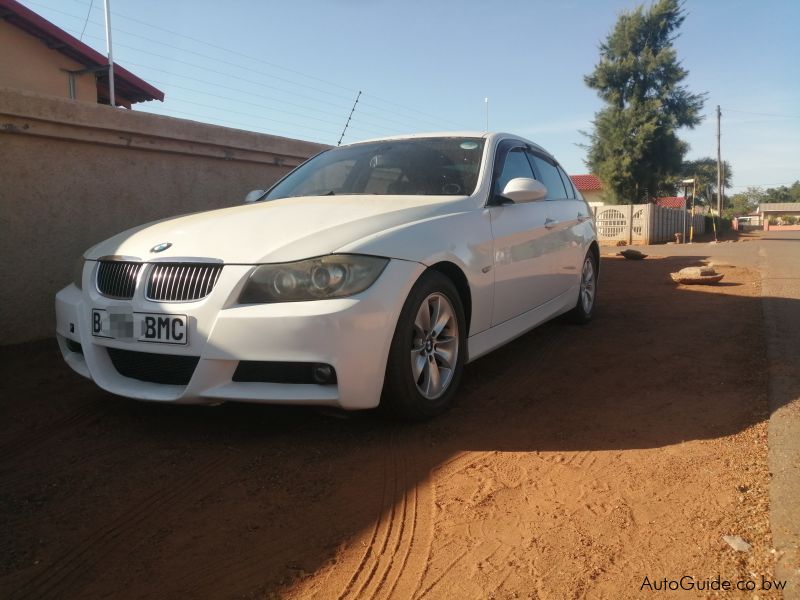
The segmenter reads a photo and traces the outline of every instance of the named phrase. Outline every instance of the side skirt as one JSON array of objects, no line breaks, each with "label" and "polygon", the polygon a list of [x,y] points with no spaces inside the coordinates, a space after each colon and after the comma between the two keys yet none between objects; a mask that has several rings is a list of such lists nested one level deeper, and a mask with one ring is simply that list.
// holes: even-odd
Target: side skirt
[{"label": "side skirt", "polygon": [[571,310],[576,305],[579,287],[575,286],[566,292],[538,307],[472,336],[468,338],[468,363],[480,357],[524,334],[541,324]]}]

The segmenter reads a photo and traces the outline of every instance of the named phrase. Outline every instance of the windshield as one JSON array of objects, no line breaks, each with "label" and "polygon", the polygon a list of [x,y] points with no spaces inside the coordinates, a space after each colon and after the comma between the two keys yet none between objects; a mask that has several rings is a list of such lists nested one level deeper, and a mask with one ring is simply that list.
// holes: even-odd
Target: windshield
[{"label": "windshield", "polygon": [[315,157],[291,173],[270,190],[265,199],[274,199],[299,196],[319,196],[347,194],[404,195],[470,195],[475,191],[485,140],[481,138],[419,138],[365,143],[328,150]]}]

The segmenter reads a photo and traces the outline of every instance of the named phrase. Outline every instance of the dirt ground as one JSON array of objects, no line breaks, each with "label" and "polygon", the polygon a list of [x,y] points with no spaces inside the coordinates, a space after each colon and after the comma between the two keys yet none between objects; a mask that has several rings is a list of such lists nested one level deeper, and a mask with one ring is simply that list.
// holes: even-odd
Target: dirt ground
[{"label": "dirt ground", "polygon": [[[384,421],[372,414],[343,415],[311,409],[230,405],[215,408],[167,406],[129,401],[104,393],[63,366],[52,341],[0,350],[3,392],[0,408],[0,596],[16,598],[642,598],[669,582],[753,581],[758,598],[779,597],[761,585],[772,577],[766,437],[767,397],[758,273],[737,266],[719,267],[726,277],[718,287],[674,286],[667,273],[696,262],[691,257],[630,261],[604,256],[596,320],[585,328],[552,322],[468,366],[456,409],[433,422],[416,425]],[[723,541],[723,535],[739,535],[753,546],[751,552],[736,552]],[[717,593],[693,589],[671,597],[703,597]]]}]

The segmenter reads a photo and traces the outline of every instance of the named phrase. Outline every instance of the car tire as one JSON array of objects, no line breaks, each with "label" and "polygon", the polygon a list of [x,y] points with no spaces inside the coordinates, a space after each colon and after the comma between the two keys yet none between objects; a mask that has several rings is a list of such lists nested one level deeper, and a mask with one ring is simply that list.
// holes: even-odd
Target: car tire
[{"label": "car tire", "polygon": [[577,324],[585,324],[592,320],[595,308],[598,286],[598,272],[599,262],[597,253],[594,249],[590,249],[587,253],[582,264],[579,294],[576,305],[567,315],[570,321]]},{"label": "car tire", "polygon": [[428,270],[420,277],[411,290],[401,311],[391,345],[380,406],[384,413],[395,418],[420,421],[435,417],[450,408],[461,379],[466,358],[466,325],[462,301],[452,281],[444,275],[434,270]]}]

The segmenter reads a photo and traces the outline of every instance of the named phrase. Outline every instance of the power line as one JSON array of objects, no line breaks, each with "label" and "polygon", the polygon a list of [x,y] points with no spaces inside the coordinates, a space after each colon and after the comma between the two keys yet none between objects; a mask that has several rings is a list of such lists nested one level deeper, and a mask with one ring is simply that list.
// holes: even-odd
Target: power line
[{"label": "power line", "polygon": [[[255,71],[240,64],[191,50],[185,49],[178,46],[122,30],[117,30],[118,32],[147,41],[151,43],[155,43],[184,53],[193,55],[206,60],[211,60],[225,65],[244,70],[250,73],[257,73],[288,84],[297,86],[319,92],[340,99],[350,100],[348,96],[331,92],[318,87],[293,81],[286,78],[267,73]],[[139,48],[128,46],[130,48],[142,52],[147,52]]]},{"label": "power line", "polygon": [[82,41],[83,37],[84,34],[90,18],[94,0],[91,0],[87,14],[86,19],[84,23],[83,28],[80,35],[79,40]]},{"label": "power line", "polygon": [[[286,93],[293,94],[314,102],[326,102],[327,105],[337,107],[346,110],[347,106],[339,105],[331,105],[328,101],[324,101],[283,88],[266,84],[259,84],[251,80],[213,69],[191,62],[168,56],[126,44],[117,42],[117,46],[167,60],[171,60],[188,66],[215,74],[248,82],[252,85],[258,85]],[[161,44],[174,49],[196,55],[211,60],[215,60],[224,64],[245,70],[249,73],[255,73],[267,77],[274,77],[270,74],[255,72],[234,63],[187,50],[155,40],[120,30],[118,32],[144,39],[153,43]],[[359,119],[366,117],[396,124],[404,128],[415,128],[417,125],[410,125],[408,120],[404,122],[367,112],[361,111],[359,115]],[[145,68],[156,69],[147,65],[141,65],[127,60],[125,62]],[[324,93],[329,93],[312,86],[303,86]],[[340,118],[342,113],[327,113]],[[177,76],[184,76],[173,72],[162,71]],[[277,78],[291,84],[294,82],[281,78]],[[98,36],[86,36],[95,39],[103,39]],[[371,125],[379,127],[383,125],[372,122]],[[78,18],[62,11],[57,11],[72,17]],[[205,84],[209,82],[197,79]]]},{"label": "power line", "polygon": [[[291,94],[298,97],[315,102],[324,102],[327,106],[331,106],[346,109],[350,107],[342,107],[339,105],[332,105],[326,101],[317,99],[303,94],[299,94],[286,89],[219,71],[177,59],[133,48],[119,43],[118,45],[154,56],[155,57],[182,63],[197,69],[245,82],[251,86],[261,87]],[[161,72],[175,76],[193,80],[201,83],[213,85],[218,85],[205,80],[162,69],[125,59],[126,64]],[[409,125],[398,120],[368,113],[361,113],[360,118],[367,117],[385,122],[394,124],[405,128]],[[321,111],[334,116],[341,118],[342,113],[334,114],[327,111]],[[381,126],[381,124],[370,122],[374,126]],[[221,86],[226,88],[230,89],[230,86]]]},{"label": "power line", "polygon": [[[326,123],[330,123],[330,119],[325,119],[318,117],[314,117],[301,113],[292,112],[266,105],[262,103],[249,102],[238,98],[216,94],[210,92],[182,86],[172,83],[163,82],[149,78],[149,81],[158,85],[166,85],[171,87],[177,89],[224,100],[255,107],[284,113]],[[353,129],[374,135],[382,135],[386,132],[372,130],[361,126],[351,127]],[[257,97],[261,97],[255,94],[252,94]],[[339,117],[342,115],[335,115],[334,116]]]},{"label": "power line", "polygon": [[754,112],[735,109],[726,108],[727,111],[758,116],[762,116],[782,118],[796,119],[800,119],[800,115],[793,115],[774,113],[768,113]]},{"label": "power line", "polygon": [[[327,134],[332,133],[332,131],[315,127],[274,119],[260,115],[227,109],[225,109],[226,113],[239,115],[261,120],[271,121],[319,132]],[[219,110],[219,107],[184,99],[180,100],[183,103],[205,108],[209,108],[215,110]],[[335,129],[333,133],[335,136]]]},{"label": "power line", "polygon": [[[253,72],[252,70],[235,63],[194,51],[182,48],[178,46],[143,36],[117,28],[115,28],[115,33],[123,33],[153,43],[159,44],[185,53],[194,55],[207,60],[212,60],[230,66]],[[259,73],[284,82],[306,88],[342,99],[349,100],[349,97],[324,90],[317,87],[297,82],[271,74]],[[166,58],[192,66],[197,66],[192,63],[171,57],[167,57],[132,46],[118,43],[114,45],[142,52],[162,58]],[[64,11],[56,9],[32,0],[27,0],[30,4],[42,6],[54,12],[76,19],[80,19],[80,17]],[[101,25],[93,20],[91,24]],[[90,36],[95,39],[100,39],[99,36]],[[115,16],[120,16],[115,12]]]},{"label": "power line", "polygon": [[[346,111],[347,107],[340,105],[330,104],[328,101],[322,100],[279,87],[263,83],[193,63],[172,57],[167,56],[118,42],[115,46],[126,48],[138,52],[150,55],[154,57],[175,62],[217,75],[245,82],[251,86],[257,86],[291,94],[315,102],[323,102],[328,106],[338,107]],[[172,72],[135,62],[126,59],[125,63],[144,68],[163,72],[172,75],[189,79],[193,79],[203,83],[209,83],[208,81],[190,77],[179,73]],[[388,122],[394,123],[406,127],[406,124],[396,120],[370,114],[369,116]],[[91,35],[86,37],[97,39],[100,37]],[[341,113],[334,115],[341,118]]]},{"label": "power line", "polygon": [[[153,55],[154,57],[184,63],[191,67],[219,75],[246,82],[251,86],[261,87],[290,94],[314,102],[324,103],[335,108],[346,108],[339,105],[332,105],[325,100],[321,100],[283,88],[226,73],[184,61],[146,51],[136,49],[129,46],[123,46],[131,49]],[[201,83],[231,89],[235,89],[240,92],[260,97],[259,95],[226,85],[217,84],[206,80],[147,65],[126,60],[127,64],[187,79]],[[402,127],[408,127],[408,123],[369,113],[361,113],[360,118],[367,117],[374,119],[378,119],[380,123],[368,121],[369,125],[380,127],[385,123],[393,123]],[[289,105],[323,113],[334,117],[341,118],[342,114],[311,107],[299,105],[295,103],[275,98],[270,98],[277,102],[282,102]]]},{"label": "power line", "polygon": [[[153,24],[115,11],[115,15],[122,18],[171,35],[181,37],[190,41],[245,58],[282,70],[289,72],[339,88],[346,91],[354,91],[350,88],[288,67],[249,55],[197,38],[162,27]],[[88,4],[79,0],[72,0],[73,2],[85,6]],[[31,0],[25,0],[34,4]]]},{"label": "power line", "polygon": [[[383,102],[397,107],[403,108],[408,111],[416,112],[422,115],[426,115],[435,119],[440,122],[444,122],[454,124],[460,128],[467,129],[471,129],[460,124],[455,123],[454,121],[444,120],[424,112],[409,108],[389,100],[386,100],[372,94],[364,94],[369,97]],[[375,108],[377,108],[371,105],[367,105]]]},{"label": "power line", "polygon": [[[338,88],[352,92],[356,90],[321,78],[249,55],[162,27],[144,21],[115,11],[115,16],[176,36],[189,40],[193,42],[248,59]],[[454,122],[396,102],[382,98],[376,95],[364,92],[364,95],[395,107],[434,119],[436,126],[440,127],[439,123],[451,123],[463,128],[463,125]],[[175,49],[225,63],[226,61],[174,46],[136,34],[119,30],[122,33],[171,47]],[[349,100],[350,96],[345,96],[272,75],[268,75],[291,84],[309,88],[340,98]],[[53,11],[75,18],[77,18],[73,15],[31,0],[25,0],[30,3],[45,7]],[[77,4],[87,6],[87,3],[80,0],[71,0]],[[384,110],[372,105],[367,105],[378,110]],[[233,65],[241,68],[245,68],[238,65]]]},{"label": "power line", "polygon": [[[315,87],[300,84],[296,84],[284,78],[275,77],[270,74],[251,70],[234,63],[199,53],[188,50],[182,49],[176,46],[120,30],[120,32],[134,37],[138,37],[150,42],[159,44],[206,59],[216,61],[226,65],[245,70],[249,73],[255,73],[263,76],[272,78],[292,84],[297,85],[328,94],[330,93]],[[160,58],[171,60],[202,69],[206,68],[191,62],[164,56],[147,50],[123,44],[117,44],[124,47]],[[408,122],[403,122],[370,113],[365,113],[362,111],[360,115],[389,121],[408,128]],[[274,89],[291,93],[297,93],[274,86],[269,86]],[[348,107],[341,105],[334,105],[345,110]],[[379,110],[384,110],[367,104],[362,103],[362,105],[371,106]],[[343,98],[343,96],[336,94],[335,98]],[[341,113],[335,116],[341,117]],[[218,73],[216,70],[211,72]]]},{"label": "power line", "polygon": [[[246,131],[252,131],[274,135],[278,132],[286,136],[296,136],[295,132],[276,130],[271,128],[267,128],[259,126],[254,127],[251,123],[244,123],[225,119],[213,118],[216,122],[239,127]],[[182,117],[188,117],[202,119],[201,123],[208,124],[209,115],[189,112],[160,106],[158,108],[159,112],[150,113],[159,116],[169,116],[178,115]],[[302,140],[305,141],[312,141],[310,140]]]},{"label": "power line", "polygon": [[767,183],[752,184],[738,185],[733,185],[725,186],[728,188],[743,188],[756,187],[779,186],[787,186],[794,185],[797,181],[791,182]]},{"label": "power line", "polygon": [[[306,106],[256,93],[227,85],[221,84],[198,78],[134,62],[126,61],[128,64],[161,73],[200,83],[204,85],[236,92],[236,93],[260,99],[272,100],[290,106],[316,112],[338,118],[341,118],[341,114],[316,108]],[[226,96],[217,95],[190,88],[183,87],[176,84],[163,82],[148,78],[155,83],[204,94],[216,96],[223,99],[239,101],[237,99]],[[368,129],[359,125],[356,129],[365,131],[369,131]],[[260,103],[259,107],[267,108],[269,107]],[[376,127],[383,127],[383,124],[377,124]],[[314,118],[309,116],[305,115],[308,118]],[[384,131],[388,130],[384,127]],[[260,84],[253,84],[257,86]]]},{"label": "power line", "polygon": [[[206,80],[174,72],[127,60],[126,63],[140,68],[147,69],[182,78],[217,87],[234,90],[242,93],[258,97],[258,94],[248,92],[226,85],[210,82]],[[281,88],[235,76],[230,75],[195,65],[190,65],[196,68],[247,82],[251,86],[266,88],[284,92],[288,91]],[[403,123],[390,119],[378,116],[372,116],[382,121],[406,127]],[[340,118],[343,114],[338,114],[313,108],[305,107],[308,110],[312,110]],[[321,102],[311,97],[294,93],[296,96],[316,102]],[[289,105],[294,105],[291,102],[274,99],[275,101],[282,102]],[[369,125],[381,127],[383,125],[369,122]],[[158,56],[161,58],[169,59],[168,57]]]},{"label": "power line", "polygon": [[[249,91],[227,85],[211,82],[206,80],[185,75],[157,68],[151,66],[128,62],[130,64],[154,71],[200,83],[204,85],[223,89],[262,100],[269,100],[297,108],[331,116],[337,118],[341,118],[341,114],[317,108],[307,106]],[[170,86],[174,88],[217,97],[221,99],[236,101],[246,103],[240,99],[210,93],[210,92],[185,87],[169,82],[164,82],[148,77],[148,80],[156,84]],[[274,108],[262,103],[256,105],[262,108]],[[369,131],[359,125],[358,129]],[[383,126],[378,123],[378,127]]]}]

